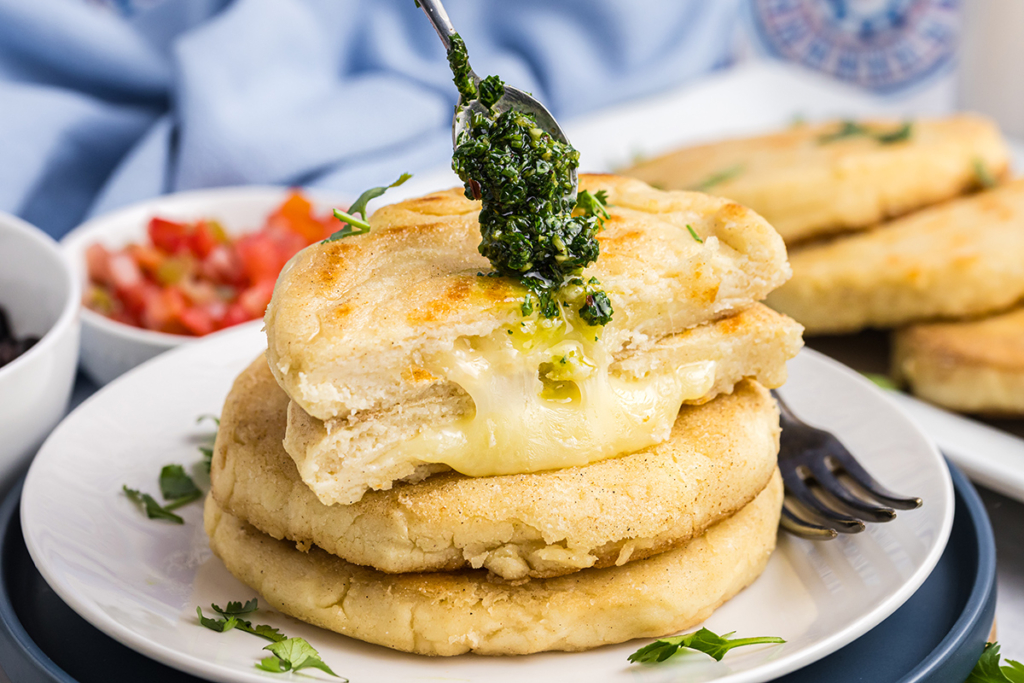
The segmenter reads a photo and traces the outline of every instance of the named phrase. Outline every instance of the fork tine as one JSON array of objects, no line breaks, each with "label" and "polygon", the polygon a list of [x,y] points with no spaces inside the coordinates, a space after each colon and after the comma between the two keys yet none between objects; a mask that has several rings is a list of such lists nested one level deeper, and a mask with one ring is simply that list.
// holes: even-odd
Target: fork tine
[{"label": "fork tine", "polygon": [[885,503],[893,508],[903,510],[915,509],[921,506],[922,502],[921,498],[901,496],[887,489],[875,480],[845,448],[832,450],[829,455],[836,460],[841,469],[869,494],[879,501]]},{"label": "fork tine", "polygon": [[823,520],[833,525],[836,530],[843,533],[858,533],[864,530],[865,526],[862,521],[826,505],[818,498],[799,474],[793,469],[786,468],[782,472],[786,489],[795,499],[815,513],[821,516]]},{"label": "fork tine", "polygon": [[782,509],[782,515],[780,519],[780,525],[789,532],[801,537],[813,540],[829,540],[838,537],[838,532],[834,529],[810,523],[802,519],[793,513],[787,502]]},{"label": "fork tine", "polygon": [[844,505],[856,511],[858,515],[868,521],[879,522],[889,522],[897,516],[894,508],[872,504],[853,495],[836,476],[823,459],[815,459],[807,463],[816,482],[831,496],[835,498]]}]

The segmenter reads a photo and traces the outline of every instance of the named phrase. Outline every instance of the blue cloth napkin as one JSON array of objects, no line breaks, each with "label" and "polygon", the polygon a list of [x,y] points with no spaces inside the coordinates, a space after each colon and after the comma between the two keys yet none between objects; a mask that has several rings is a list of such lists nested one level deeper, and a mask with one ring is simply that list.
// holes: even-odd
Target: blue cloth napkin
[{"label": "blue cloth napkin", "polygon": [[[352,193],[392,180],[402,172],[436,167],[450,160],[450,123],[456,95],[441,43],[412,0],[0,0],[0,209],[16,214],[58,237],[89,216],[158,194],[204,187],[249,184],[280,184],[324,187]],[[448,11],[467,43],[475,70],[482,75],[494,73],[539,97],[560,119],[682,83],[727,61],[740,10],[737,0],[448,0]]]}]

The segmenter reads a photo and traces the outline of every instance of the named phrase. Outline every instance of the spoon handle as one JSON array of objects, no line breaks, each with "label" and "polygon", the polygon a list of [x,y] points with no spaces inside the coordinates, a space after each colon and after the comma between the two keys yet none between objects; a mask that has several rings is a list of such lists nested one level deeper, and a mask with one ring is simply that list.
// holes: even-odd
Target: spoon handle
[{"label": "spoon handle", "polygon": [[447,53],[451,48],[451,41],[450,37],[456,32],[440,0],[418,0],[419,4],[435,29],[443,44]]}]

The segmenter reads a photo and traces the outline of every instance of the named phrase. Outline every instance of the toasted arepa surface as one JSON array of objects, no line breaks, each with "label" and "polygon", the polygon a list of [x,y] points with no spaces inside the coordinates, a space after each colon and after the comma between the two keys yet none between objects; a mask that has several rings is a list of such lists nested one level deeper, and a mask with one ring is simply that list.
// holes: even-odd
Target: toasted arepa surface
[{"label": "toasted arepa surface", "polygon": [[997,415],[1024,415],[1024,307],[984,319],[961,322],[924,324],[898,330],[894,337],[893,365],[894,376],[908,383],[913,392],[929,401],[954,410]]},{"label": "toasted arepa surface", "polygon": [[[367,490],[389,489],[395,481],[419,478],[448,467],[437,465],[452,430],[448,425],[457,425],[474,416],[475,402],[457,385],[439,385],[437,390],[410,402],[380,410],[363,411],[325,423],[311,416],[293,401],[289,405],[284,447],[298,467],[299,475],[323,504],[349,504],[358,501]],[[679,368],[695,367],[710,374],[700,392],[685,400],[686,404],[700,404],[731,390],[737,382],[750,377],[771,388],[781,386],[786,376],[786,363],[802,347],[801,327],[789,318],[758,304],[729,318],[703,324],[644,346],[623,349],[611,365],[612,378],[629,387],[642,379],[651,384],[659,375],[678,372]],[[659,413],[645,415],[639,426],[623,425],[607,418],[585,431],[565,436],[573,439],[574,453],[563,447],[556,454],[563,466],[579,466],[601,458],[588,457],[595,453],[609,457],[645,448],[670,437],[681,402],[676,400]],[[455,470],[475,476],[474,466],[481,465],[482,453],[467,450],[468,468],[460,460],[447,460]],[[487,462],[493,473],[521,473],[530,470],[513,460],[496,464]],[[423,451],[413,451],[405,446],[412,440],[424,441],[425,432],[439,437],[423,444]],[[535,471],[549,469],[544,460],[534,459]],[[502,449],[505,441],[488,450]]]},{"label": "toasted arepa surface", "polygon": [[258,592],[272,608],[307,622],[361,640],[417,654],[450,656],[470,652],[492,655],[512,655],[554,650],[578,651],[641,637],[658,637],[683,630],[706,619],[718,607],[756,579],[763,570],[775,546],[783,489],[778,473],[760,495],[734,515],[722,521],[682,547],[618,567],[587,569],[562,577],[535,580],[517,585],[490,581],[483,570],[391,575],[352,564],[316,548],[303,552],[287,541],[278,541],[222,510],[211,495],[206,500],[205,523],[212,549],[231,573]]},{"label": "toasted arepa surface", "polygon": [[[513,279],[481,276],[491,265],[479,253],[478,203],[466,199],[458,188],[379,208],[370,218],[371,232],[307,248],[291,260],[280,276],[265,318],[271,367],[282,387],[308,414],[323,420],[403,402],[445,380],[443,369],[423,367],[424,358],[450,351],[458,339],[481,338],[521,322],[525,289]],[[727,200],[698,193],[657,191],[634,179],[582,175],[579,189],[608,192],[610,217],[599,235],[601,257],[584,275],[598,277],[616,310],[610,324],[596,331],[607,354],[747,308],[789,277],[784,244],[772,227],[753,211]]]},{"label": "toasted arepa surface", "polygon": [[589,567],[621,564],[678,546],[750,502],[767,483],[775,467],[779,432],[776,406],[764,387],[744,380],[733,394],[681,410],[669,440],[640,452],[586,466],[541,473],[474,478],[451,473],[435,475],[422,482],[369,493],[354,505],[323,505],[300,478],[294,464],[282,447],[287,399],[260,358],[237,379],[223,410],[211,471],[212,493],[220,506],[275,538],[286,538],[306,547],[312,544],[349,561],[392,573],[484,568],[505,579],[554,576]]},{"label": "toasted arepa surface", "polygon": [[998,187],[923,210],[880,226],[876,230],[797,250],[790,255],[794,278],[768,297],[768,304],[804,325],[808,334],[851,332],[870,327],[887,328],[931,319],[971,317],[1008,309],[1024,297],[1024,178]]},{"label": "toasted arepa surface", "polygon": [[941,119],[913,120],[907,139],[884,144],[877,137],[898,132],[903,124],[896,120],[875,120],[858,122],[867,133],[829,139],[845,125],[840,122],[798,126],[773,134],[690,147],[639,164],[621,173],[666,189],[697,189],[734,200],[762,214],[789,243],[829,233],[865,228],[884,220],[958,195],[979,185],[978,163],[997,179],[1008,172],[1009,152],[996,125],[980,116],[964,114]]}]

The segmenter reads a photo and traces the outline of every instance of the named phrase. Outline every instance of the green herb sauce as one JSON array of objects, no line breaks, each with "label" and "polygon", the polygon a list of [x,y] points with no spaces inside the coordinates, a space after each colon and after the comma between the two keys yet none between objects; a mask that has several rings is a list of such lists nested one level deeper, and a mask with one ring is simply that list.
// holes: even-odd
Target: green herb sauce
[{"label": "green herb sauce", "polygon": [[[482,238],[480,253],[489,259],[497,274],[518,278],[530,291],[522,308],[524,316],[536,310],[544,317],[558,317],[561,305],[574,309],[589,326],[605,325],[612,319],[612,304],[596,279],[582,280],[582,269],[596,261],[600,252],[596,236],[606,215],[603,201],[587,193],[580,193],[581,202],[574,202],[566,196],[572,191],[572,174],[578,167],[579,153],[570,144],[560,142],[541,129],[533,115],[513,110],[497,113],[491,108],[504,94],[504,83],[495,76],[486,77],[478,85],[473,82],[464,41],[455,33],[448,56],[456,84],[464,104],[476,99],[485,111],[472,113],[468,128],[457,138],[452,167],[465,184],[466,197],[483,201],[479,219]],[[578,205],[581,211],[573,216]]]}]

